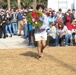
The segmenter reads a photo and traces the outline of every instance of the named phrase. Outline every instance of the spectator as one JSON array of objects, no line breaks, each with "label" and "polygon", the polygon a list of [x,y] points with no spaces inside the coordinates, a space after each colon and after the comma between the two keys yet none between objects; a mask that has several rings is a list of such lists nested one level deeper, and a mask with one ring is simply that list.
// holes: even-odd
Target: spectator
[{"label": "spectator", "polygon": [[67,11],[65,14],[65,25],[67,26],[68,30],[72,30],[71,22],[71,18],[69,13]]},{"label": "spectator", "polygon": [[24,30],[24,37],[26,40],[28,33],[27,35],[28,32],[27,21],[25,16],[23,20],[24,28],[23,26]]},{"label": "spectator", "polygon": [[55,21],[56,29],[58,27],[58,23],[63,22],[63,20],[60,16],[60,12],[57,12],[57,16]]},{"label": "spectator", "polygon": [[72,14],[70,9],[68,9],[68,11],[66,12],[68,12],[71,19],[71,24],[74,19],[75,19],[73,13]]},{"label": "spectator", "polygon": [[23,29],[23,15],[24,17],[22,10],[20,8],[19,11],[17,15],[18,25],[18,36],[21,36],[21,32]]},{"label": "spectator", "polygon": [[32,24],[28,22],[28,36],[29,42],[28,46],[30,47],[34,47],[34,32]]},{"label": "spectator", "polygon": [[72,14],[74,15],[74,19],[76,19],[76,13],[75,9],[72,9]]},{"label": "spectator", "polygon": [[51,11],[49,12],[48,21],[49,23],[52,22],[54,23],[55,19],[53,15],[53,12]]},{"label": "spectator", "polygon": [[0,14],[0,38],[2,38],[2,18]]},{"label": "spectator", "polygon": [[63,20],[64,14],[64,12],[63,14],[62,9],[59,9],[60,15],[60,16]]},{"label": "spectator", "polygon": [[54,9],[53,12],[54,19],[56,19],[57,15]]},{"label": "spectator", "polygon": [[74,21],[73,19],[72,26],[72,35],[73,45],[75,45],[76,43],[76,18]]},{"label": "spectator", "polygon": [[17,21],[17,15],[16,11],[13,11],[13,12],[12,16],[13,14],[12,22],[12,27],[14,35],[17,35],[18,28]]},{"label": "spectator", "polygon": [[55,43],[56,35],[56,27],[55,27],[53,22],[48,23],[50,24],[49,29],[47,31],[47,35],[48,35],[47,40],[47,44],[49,47],[51,42],[52,44]]},{"label": "spectator", "polygon": [[6,14],[6,35],[8,38],[8,32],[10,32],[10,37],[12,37],[12,23],[11,25],[12,16],[11,16],[9,11],[7,11]]},{"label": "spectator", "polygon": [[3,38],[6,38],[6,28],[5,30],[6,26],[6,16],[5,11],[1,11],[2,23],[2,29],[1,36],[3,32]]},{"label": "spectator", "polygon": [[71,33],[69,33],[67,28],[61,21],[58,25],[56,38],[56,46],[58,46],[59,45],[59,41],[60,41],[60,45],[64,45],[63,44],[63,39],[65,39],[65,45],[68,46],[68,41],[71,37]]},{"label": "spectator", "polygon": [[[34,47],[35,45],[35,40],[34,35],[35,29],[31,23],[29,21],[28,23],[28,36],[29,42],[28,46],[30,47]],[[34,10],[29,10],[29,14],[30,13]]]}]

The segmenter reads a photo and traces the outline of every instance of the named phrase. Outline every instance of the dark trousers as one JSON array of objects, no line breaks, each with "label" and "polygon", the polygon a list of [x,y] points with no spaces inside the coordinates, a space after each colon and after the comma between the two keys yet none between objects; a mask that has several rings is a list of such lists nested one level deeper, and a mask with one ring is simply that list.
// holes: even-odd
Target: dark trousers
[{"label": "dark trousers", "polygon": [[48,46],[53,45],[55,44],[55,40],[52,36],[48,36],[47,39],[47,44]]},{"label": "dark trousers", "polygon": [[0,38],[2,38],[2,26],[0,26]]},{"label": "dark trousers", "polygon": [[4,35],[5,38],[6,36],[6,24],[3,24],[2,27],[2,32]]},{"label": "dark trousers", "polygon": [[[28,33],[29,44],[33,43],[35,46],[36,44],[34,35],[35,31],[33,28],[33,30],[29,30]],[[33,42],[31,41],[31,37],[33,37]]]},{"label": "dark trousers", "polygon": [[28,36],[29,44],[31,44],[31,36],[32,32],[31,34],[32,31],[28,31]]}]

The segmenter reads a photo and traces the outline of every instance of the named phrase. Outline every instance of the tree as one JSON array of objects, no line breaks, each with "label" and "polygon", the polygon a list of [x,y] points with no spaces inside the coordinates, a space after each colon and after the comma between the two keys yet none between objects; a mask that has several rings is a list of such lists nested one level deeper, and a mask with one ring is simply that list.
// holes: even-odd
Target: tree
[{"label": "tree", "polygon": [[[47,0],[21,0],[21,4],[22,8],[32,6],[34,5],[34,8],[36,8],[36,5],[40,3],[44,4],[46,7],[47,3]],[[17,7],[18,5],[17,0],[10,0],[10,6],[13,7]],[[7,0],[2,0],[2,5],[1,5],[5,10],[7,8],[8,4],[7,5]]]}]

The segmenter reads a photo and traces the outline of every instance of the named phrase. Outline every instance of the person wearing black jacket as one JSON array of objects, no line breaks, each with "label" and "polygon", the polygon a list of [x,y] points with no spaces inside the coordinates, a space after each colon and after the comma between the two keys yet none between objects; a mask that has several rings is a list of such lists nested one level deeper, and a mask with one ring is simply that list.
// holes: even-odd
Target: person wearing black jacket
[{"label": "person wearing black jacket", "polygon": [[2,18],[0,14],[0,38],[2,38]]},{"label": "person wearing black jacket", "polygon": [[6,38],[6,28],[5,30],[6,26],[6,15],[4,11],[1,11],[2,23],[2,33],[4,34],[3,38]]},{"label": "person wearing black jacket", "polygon": [[70,9],[68,9],[68,13],[70,14],[71,20],[71,24],[75,18],[74,17],[73,12],[72,14]]},{"label": "person wearing black jacket", "polygon": [[12,37],[12,26],[11,22],[12,18],[12,13],[11,15],[10,11],[7,10],[6,13],[6,35],[8,38],[8,32],[10,32],[10,37]]}]

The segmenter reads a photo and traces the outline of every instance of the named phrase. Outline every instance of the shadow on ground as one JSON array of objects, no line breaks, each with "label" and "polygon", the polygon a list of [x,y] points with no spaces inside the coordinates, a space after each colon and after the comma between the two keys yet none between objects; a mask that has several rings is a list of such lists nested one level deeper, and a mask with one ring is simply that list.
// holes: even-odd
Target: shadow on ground
[{"label": "shadow on ground", "polygon": [[34,52],[30,51],[28,51],[28,52],[20,54],[21,55],[31,57],[37,58],[38,54]]}]

